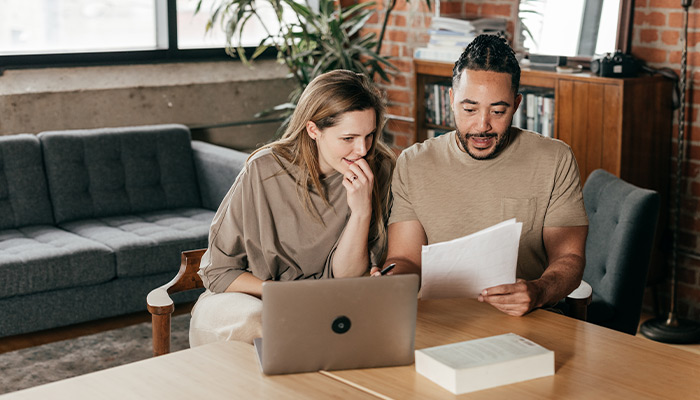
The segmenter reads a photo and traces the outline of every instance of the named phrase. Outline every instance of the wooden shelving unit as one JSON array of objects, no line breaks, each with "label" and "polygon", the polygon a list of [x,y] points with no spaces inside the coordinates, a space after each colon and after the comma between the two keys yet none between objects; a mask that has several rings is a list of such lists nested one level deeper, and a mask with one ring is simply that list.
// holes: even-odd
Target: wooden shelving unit
[{"label": "wooden shelving unit", "polygon": [[[672,129],[672,82],[660,76],[648,76],[633,78],[603,78],[586,73],[574,74],[561,74],[546,71],[522,70],[520,86],[542,87],[553,89],[555,96],[554,136],[570,145],[576,157],[583,181],[595,169],[602,168],[638,186],[657,190],[665,197],[668,187],[668,177]],[[453,127],[443,127],[425,124],[425,83],[451,80],[453,64],[448,63],[414,60],[416,74],[415,141],[426,140],[426,130],[432,128],[453,129]]]}]

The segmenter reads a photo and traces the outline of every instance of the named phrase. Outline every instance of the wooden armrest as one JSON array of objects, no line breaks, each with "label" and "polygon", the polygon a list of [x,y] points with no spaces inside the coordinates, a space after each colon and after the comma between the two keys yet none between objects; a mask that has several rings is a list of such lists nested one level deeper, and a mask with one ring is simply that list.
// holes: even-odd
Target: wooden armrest
[{"label": "wooden armrest", "polygon": [[173,302],[169,295],[173,293],[199,288],[203,288],[203,284],[198,274],[201,257],[207,249],[199,249],[182,252],[180,269],[174,278],[169,282],[151,291],[147,296],[147,303],[148,309],[151,314],[159,315],[173,312],[174,308]]},{"label": "wooden armrest", "polygon": [[203,288],[203,283],[197,273],[199,269],[201,258],[206,249],[200,249],[182,252],[180,269],[174,278],[169,282],[151,291],[147,296],[147,307],[152,316],[153,348],[153,352],[154,356],[170,353],[170,339],[171,315],[174,310],[174,303],[171,298],[170,294],[197,288]]},{"label": "wooden armrest", "polygon": [[567,296],[566,301],[570,309],[569,314],[574,318],[585,321],[587,320],[587,309],[592,299],[592,288],[588,283],[582,280],[578,288],[573,291]]}]

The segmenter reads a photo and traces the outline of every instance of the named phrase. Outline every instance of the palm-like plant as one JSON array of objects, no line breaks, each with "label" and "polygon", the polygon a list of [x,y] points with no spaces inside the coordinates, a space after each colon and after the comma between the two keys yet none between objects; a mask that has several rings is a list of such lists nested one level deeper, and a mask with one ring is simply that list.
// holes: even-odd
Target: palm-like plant
[{"label": "palm-like plant", "polygon": [[[384,19],[380,36],[373,32],[361,34],[360,30],[376,11],[375,3],[371,2],[342,7],[337,0],[319,0],[318,11],[313,10],[306,2],[302,4],[293,0],[215,0],[207,26],[207,31],[221,25],[224,29],[228,41],[227,52],[248,62],[256,58],[269,48],[274,47],[277,51],[278,60],[286,65],[292,78],[296,80],[296,88],[290,95],[289,102],[258,114],[257,116],[267,115],[272,111],[281,111],[289,118],[304,88],[317,76],[330,70],[347,69],[373,76],[378,75],[386,81],[396,69],[387,58],[380,55],[381,45],[391,11],[397,0],[391,0]],[[249,21],[258,20],[267,33],[251,56],[247,57],[243,47],[234,43],[243,36],[243,31]],[[261,4],[269,5],[274,11],[276,19],[272,21],[263,17],[259,9]],[[197,13],[205,0],[198,0]],[[285,13],[291,13],[294,18],[285,18]],[[431,0],[425,0],[429,8]]]}]

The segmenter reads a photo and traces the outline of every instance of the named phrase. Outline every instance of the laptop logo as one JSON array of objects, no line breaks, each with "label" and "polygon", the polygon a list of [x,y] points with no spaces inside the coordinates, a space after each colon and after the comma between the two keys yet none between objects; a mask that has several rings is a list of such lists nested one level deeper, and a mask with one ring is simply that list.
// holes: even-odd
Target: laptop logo
[{"label": "laptop logo", "polygon": [[349,318],[345,316],[339,316],[333,321],[332,325],[332,329],[335,333],[339,334],[343,334],[347,332],[350,328],[351,326],[351,322]]}]

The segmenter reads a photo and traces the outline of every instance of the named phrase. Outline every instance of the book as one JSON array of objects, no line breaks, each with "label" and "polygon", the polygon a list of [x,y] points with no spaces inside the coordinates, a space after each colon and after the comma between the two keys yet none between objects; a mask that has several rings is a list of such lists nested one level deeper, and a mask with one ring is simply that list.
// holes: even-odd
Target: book
[{"label": "book", "polygon": [[464,50],[463,48],[459,47],[433,48],[423,47],[419,47],[414,50],[414,58],[419,59],[450,62],[454,63],[458,60]]},{"label": "book", "polygon": [[440,29],[459,32],[471,32],[475,31],[475,27],[471,20],[461,19],[445,17],[433,17],[431,21],[431,29]]},{"label": "book", "polygon": [[440,29],[467,33],[470,32],[478,34],[490,32],[506,32],[507,20],[501,17],[491,18],[471,17],[463,18],[433,17],[431,21],[431,29]]},{"label": "book", "polygon": [[501,335],[415,350],[415,365],[416,371],[454,394],[461,394],[542,377],[555,375],[554,352],[514,333]]}]

